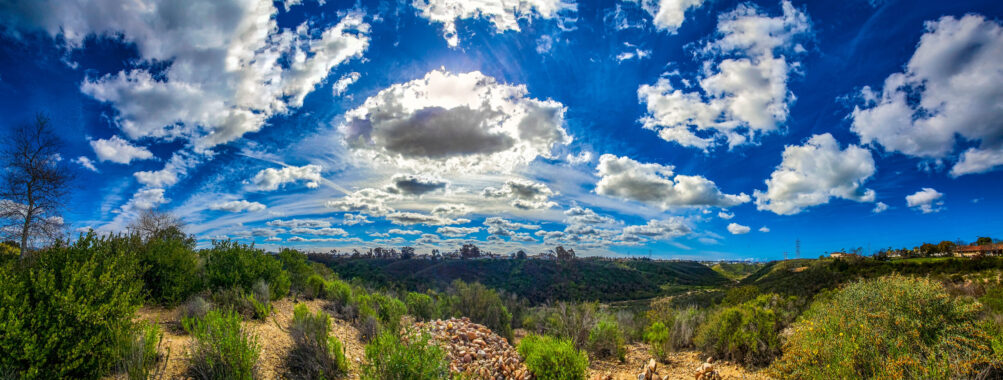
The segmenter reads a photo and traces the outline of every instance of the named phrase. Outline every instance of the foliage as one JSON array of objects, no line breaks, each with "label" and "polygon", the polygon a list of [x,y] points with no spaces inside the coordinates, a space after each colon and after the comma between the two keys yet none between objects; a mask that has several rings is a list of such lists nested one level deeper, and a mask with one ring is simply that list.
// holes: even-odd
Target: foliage
[{"label": "foliage", "polygon": [[618,325],[616,320],[610,316],[600,320],[591,330],[588,337],[588,350],[595,356],[601,358],[616,358],[622,362],[625,360],[626,351],[624,338]]},{"label": "foliage", "polygon": [[743,286],[734,287],[727,290],[724,297],[721,302],[722,305],[729,306],[734,306],[755,298],[760,293],[757,287],[750,285],[745,285]]},{"label": "foliage", "polygon": [[763,265],[762,263],[726,263],[722,262],[714,265],[710,268],[713,270],[732,280],[739,280],[760,269]]},{"label": "foliage", "polygon": [[712,356],[749,365],[767,365],[776,357],[780,355],[780,342],[779,333],[796,315],[797,310],[794,304],[794,298],[786,298],[771,294],[760,296],[750,301],[734,306],[724,307],[711,315],[706,323],[699,328],[694,342],[699,348]]},{"label": "foliage", "polygon": [[403,302],[394,297],[379,293],[371,293],[371,299],[375,304],[375,309],[381,325],[390,331],[397,332],[400,328],[400,322],[401,318],[406,312],[407,308]]},{"label": "foliage", "polygon": [[452,285],[451,314],[455,316],[465,316],[470,318],[473,322],[482,324],[489,328],[499,335],[513,341],[513,334],[511,324],[512,317],[505,306],[499,295],[496,291],[476,282],[468,284],[457,279]]},{"label": "foliage", "polygon": [[977,325],[981,306],[963,297],[952,298],[940,284],[929,280],[895,276],[857,282],[829,294],[820,295],[793,327],[793,332],[784,346],[784,356],[773,365],[771,370],[776,376],[784,378],[947,378],[969,377],[986,366],[991,352],[989,336]]},{"label": "foliage", "polygon": [[322,276],[314,274],[307,278],[305,285],[304,292],[304,296],[309,299],[318,298],[324,298],[326,295],[326,282]]},{"label": "foliage", "polygon": [[306,288],[307,279],[316,273],[308,260],[306,255],[294,249],[283,248],[277,256],[282,265],[283,269],[288,273],[290,281],[290,288],[297,293],[303,293]]},{"label": "foliage", "polygon": [[129,253],[134,243],[124,236],[98,237],[88,232],[71,245],[58,240],[54,246],[22,260],[8,261],[0,266],[0,323],[0,368],[14,371],[22,379],[55,378],[95,378],[107,374],[117,362],[122,341],[131,335],[133,314],[141,300],[142,285],[139,281],[139,266],[135,256]]},{"label": "foliage", "polygon": [[174,305],[186,299],[195,293],[203,289],[202,276],[194,275],[201,272],[199,257],[194,248],[195,243],[194,239],[181,236],[154,238],[147,241],[140,250],[140,261],[144,268],[143,279],[150,298],[156,302],[167,305]]},{"label": "foliage", "polygon": [[239,287],[249,291],[257,280],[265,280],[269,285],[272,300],[280,299],[288,294],[291,283],[289,276],[282,268],[282,261],[252,246],[227,240],[225,241],[214,241],[212,247],[202,251],[205,261],[205,270],[207,282],[212,289],[226,289],[234,287]]},{"label": "foliage", "polygon": [[180,307],[179,306],[180,319],[183,324],[185,320],[191,320],[204,318],[209,311],[213,309],[213,305],[208,302],[201,296],[193,296]]},{"label": "foliage", "polygon": [[664,359],[668,351],[668,345],[670,337],[670,332],[669,328],[659,321],[655,321],[646,331],[644,337],[645,341],[650,345],[655,357]]},{"label": "foliage", "polygon": [[286,360],[286,365],[289,372],[289,378],[316,379],[331,379],[345,373],[348,368],[348,363],[343,351],[341,342],[334,336],[330,334],[331,320],[326,313],[319,311],[312,315],[304,304],[297,304],[294,310],[294,315],[290,332],[295,344]]},{"label": "foliage", "polygon": [[576,349],[571,341],[544,335],[531,334],[522,339],[517,348],[520,355],[525,359],[525,363],[530,372],[539,380],[570,380],[585,379],[588,366],[588,359],[586,354]]},{"label": "foliage", "polygon": [[438,314],[433,300],[429,295],[415,292],[408,292],[405,297],[405,303],[407,307],[407,313],[413,316],[420,321],[426,321],[438,318]]},{"label": "foliage", "polygon": [[245,319],[250,319],[255,318],[258,311],[253,302],[253,297],[245,294],[243,290],[239,288],[229,288],[227,289],[218,289],[211,294],[212,302],[218,309],[222,310],[231,311],[239,315]]},{"label": "foliage", "polygon": [[325,293],[328,299],[335,302],[335,306],[339,308],[349,304],[351,302],[352,292],[350,285],[343,281],[335,279],[337,280],[329,281],[325,286]]},{"label": "foliage", "polygon": [[241,317],[232,311],[223,311],[213,310],[208,313],[205,318],[194,320],[184,328],[193,336],[188,352],[189,370],[188,375],[196,379],[234,379],[241,380],[258,378],[257,371],[257,364],[260,348],[256,338],[241,326]]},{"label": "foliage", "polygon": [[143,323],[138,325],[135,334],[127,340],[122,348],[121,359],[119,366],[120,371],[125,373],[130,380],[144,380],[152,378],[156,372],[158,363],[160,356],[158,349],[162,341],[163,334],[159,326],[154,323]]},{"label": "foliage", "polygon": [[396,333],[387,332],[380,335],[365,347],[365,355],[368,361],[362,368],[361,379],[384,380],[408,380],[439,379],[448,378],[449,368],[443,350],[430,341],[428,335],[418,335],[406,334],[404,338],[398,337]]}]

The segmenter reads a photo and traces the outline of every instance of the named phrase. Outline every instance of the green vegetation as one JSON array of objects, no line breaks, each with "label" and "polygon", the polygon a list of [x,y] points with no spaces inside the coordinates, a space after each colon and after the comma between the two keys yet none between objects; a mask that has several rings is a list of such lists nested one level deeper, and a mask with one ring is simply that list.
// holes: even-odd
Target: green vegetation
[{"label": "green vegetation", "polygon": [[536,379],[545,380],[576,380],[585,379],[589,362],[586,354],[578,350],[571,341],[552,337],[533,334],[525,337],[519,344],[517,348],[518,352],[524,358],[526,366]]},{"label": "green vegetation", "polygon": [[599,358],[615,358],[622,362],[625,358],[626,352],[625,341],[617,321],[611,317],[602,318],[591,330],[588,339],[588,351]]},{"label": "green vegetation", "polygon": [[187,375],[197,379],[233,379],[238,380],[257,379],[257,364],[260,348],[257,338],[241,326],[242,318],[234,312],[213,310],[207,313],[204,318],[191,320],[185,324],[185,328],[192,336],[192,341],[188,351],[189,370]]},{"label": "green vegetation", "polygon": [[513,336],[511,324],[512,317],[496,291],[476,282],[468,284],[456,279],[449,290],[452,295],[450,300],[451,314],[455,316],[465,316],[470,318],[473,322],[483,324],[501,336],[512,342]]},{"label": "green vegetation", "polygon": [[125,373],[130,380],[143,380],[154,378],[160,356],[158,349],[162,340],[163,334],[159,326],[151,323],[143,323],[137,327],[135,336],[127,340],[123,347],[121,363],[119,365],[119,372]]},{"label": "green vegetation", "polygon": [[410,380],[439,379],[448,378],[449,369],[444,352],[425,335],[416,335],[406,334],[403,338],[393,333],[382,333],[365,347],[365,355],[368,362],[363,366],[361,378],[368,380]]},{"label": "green vegetation", "polygon": [[784,356],[770,368],[778,377],[811,379],[836,378],[943,378],[970,377],[989,365],[991,349],[988,335],[978,327],[980,305],[963,298],[951,297],[940,284],[930,280],[897,276],[890,276],[879,279],[860,281],[829,294],[821,295],[799,319],[784,347]]},{"label": "green vegetation", "polygon": [[133,336],[132,317],[141,300],[140,268],[137,258],[129,253],[135,241],[125,236],[98,237],[90,232],[71,245],[59,240],[50,248],[32,253],[26,259],[5,261],[0,267],[0,325],[0,371],[12,372],[24,379],[77,378],[95,378],[110,372],[119,361],[122,342]]},{"label": "green vegetation", "polygon": [[781,353],[781,346],[779,332],[797,316],[797,310],[795,305],[796,297],[786,298],[774,294],[758,296],[754,299],[735,306],[726,306],[714,312],[698,330],[694,342],[700,349],[714,357],[742,363],[752,366],[759,366],[768,364]]},{"label": "green vegetation", "polygon": [[195,240],[182,234],[175,236],[159,236],[148,240],[138,250],[141,263],[144,268],[143,279],[150,298],[155,302],[167,305],[175,305],[187,299],[192,295],[204,288],[201,276],[192,276],[201,271],[199,254],[195,249]]},{"label": "green vegetation", "polygon": [[430,288],[442,291],[448,289],[453,280],[460,279],[466,282],[479,282],[487,287],[511,294],[516,294],[534,304],[550,301],[612,301],[649,298],[664,294],[663,285],[718,286],[728,284],[730,280],[706,266],[697,262],[634,260],[617,261],[598,258],[581,258],[567,261],[547,260],[459,260],[352,258],[327,255],[310,255],[311,259],[326,264],[343,278],[358,278],[377,288],[393,288],[422,291]]},{"label": "green vegetation", "polygon": [[438,318],[438,312],[434,303],[434,301],[429,295],[415,292],[408,292],[405,297],[405,303],[407,307],[407,313],[413,316],[420,321],[426,321]]},{"label": "green vegetation", "polygon": [[330,334],[331,321],[326,313],[319,311],[315,314],[311,314],[305,305],[299,303],[294,310],[294,317],[290,331],[295,345],[286,359],[286,364],[289,378],[306,379],[333,379],[345,373],[348,368],[348,362],[342,350],[341,342],[334,336]]},{"label": "green vegetation", "polygon": [[264,280],[269,284],[271,300],[280,299],[288,294],[291,284],[289,276],[282,268],[282,262],[277,258],[251,246],[227,240],[228,241],[214,241],[212,247],[202,251],[205,262],[205,275],[210,289],[229,289],[237,287],[249,292],[257,281]]},{"label": "green vegetation", "polygon": [[760,263],[725,263],[717,263],[711,266],[711,269],[732,280],[740,280],[762,268],[764,264]]}]

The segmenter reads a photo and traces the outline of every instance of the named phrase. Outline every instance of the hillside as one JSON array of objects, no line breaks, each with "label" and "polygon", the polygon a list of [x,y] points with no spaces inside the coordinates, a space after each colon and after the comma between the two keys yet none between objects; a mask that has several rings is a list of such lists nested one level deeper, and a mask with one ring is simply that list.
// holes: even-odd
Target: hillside
[{"label": "hillside", "polygon": [[697,262],[636,260],[618,261],[590,258],[567,261],[541,260],[451,260],[347,258],[322,255],[311,255],[311,260],[322,262],[345,279],[359,278],[376,287],[402,287],[409,290],[444,289],[452,281],[458,279],[469,282],[479,282],[489,287],[520,295],[535,304],[549,300],[588,300],[613,301],[648,298],[660,295],[666,285],[699,286],[714,286],[730,283],[729,279]]},{"label": "hillside", "polygon": [[764,263],[732,263],[720,262],[722,263],[717,263],[711,266],[713,270],[732,280],[740,280],[764,267]]}]

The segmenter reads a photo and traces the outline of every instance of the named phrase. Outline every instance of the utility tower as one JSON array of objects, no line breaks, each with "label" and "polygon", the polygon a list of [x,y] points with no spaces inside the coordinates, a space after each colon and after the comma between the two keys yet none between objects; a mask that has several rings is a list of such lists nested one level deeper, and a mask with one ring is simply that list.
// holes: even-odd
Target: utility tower
[{"label": "utility tower", "polygon": [[798,238],[796,241],[796,258],[799,259],[800,259],[800,241]]}]

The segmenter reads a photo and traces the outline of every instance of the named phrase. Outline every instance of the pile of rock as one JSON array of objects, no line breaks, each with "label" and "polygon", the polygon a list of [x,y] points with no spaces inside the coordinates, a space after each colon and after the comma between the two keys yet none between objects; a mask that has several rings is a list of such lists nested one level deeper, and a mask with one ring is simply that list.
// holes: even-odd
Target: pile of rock
[{"label": "pile of rock", "polygon": [[700,366],[695,374],[695,380],[720,380],[721,376],[715,371],[713,363],[713,359],[714,358],[710,357]]},{"label": "pile of rock", "polygon": [[660,380],[664,379],[657,374],[657,363],[655,359],[650,359],[648,363],[645,366],[643,370],[637,377],[638,380]]},{"label": "pile of rock", "polygon": [[531,376],[519,355],[506,339],[497,335],[485,326],[471,322],[467,317],[461,319],[439,320],[415,323],[418,330],[425,332],[444,349],[450,364],[450,369],[453,373],[464,374],[480,379],[510,379],[529,380]]}]

